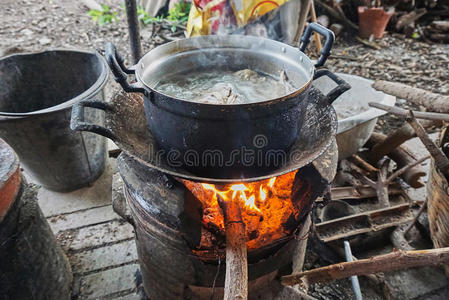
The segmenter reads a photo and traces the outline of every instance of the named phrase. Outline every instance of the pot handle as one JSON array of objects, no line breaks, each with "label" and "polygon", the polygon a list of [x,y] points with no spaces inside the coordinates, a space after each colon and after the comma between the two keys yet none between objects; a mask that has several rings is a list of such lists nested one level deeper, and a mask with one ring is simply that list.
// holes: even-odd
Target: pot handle
[{"label": "pot handle", "polygon": [[115,81],[121,85],[124,91],[128,92],[132,92],[145,93],[145,89],[137,82],[133,83],[127,83],[127,74],[135,75],[135,71],[124,66],[124,60],[122,56],[117,52],[115,45],[110,42],[108,42],[105,47],[105,57],[110,69],[114,76]]},{"label": "pot handle", "polygon": [[330,56],[332,47],[335,39],[334,33],[330,30],[317,23],[313,22],[308,25],[301,39],[301,43],[299,47],[300,51],[304,52],[310,42],[310,38],[313,32],[315,32],[321,35],[325,38],[325,42],[323,47],[320,53],[321,54],[314,67],[318,67],[323,66],[329,56]]},{"label": "pot handle", "polygon": [[106,102],[88,99],[79,102],[73,105],[71,115],[70,128],[75,131],[86,131],[95,133],[106,137],[114,141],[116,139],[114,135],[111,130],[100,125],[86,123],[84,119],[84,108],[87,107],[98,109],[105,111],[112,111],[113,109],[111,105]]},{"label": "pot handle", "polygon": [[329,92],[326,96],[327,99],[329,104],[331,104],[342,94],[351,88],[351,87],[348,83],[338,76],[332,72],[326,69],[321,69],[316,71],[314,76],[314,80],[323,76],[327,76],[334,81],[337,85],[336,87]]}]

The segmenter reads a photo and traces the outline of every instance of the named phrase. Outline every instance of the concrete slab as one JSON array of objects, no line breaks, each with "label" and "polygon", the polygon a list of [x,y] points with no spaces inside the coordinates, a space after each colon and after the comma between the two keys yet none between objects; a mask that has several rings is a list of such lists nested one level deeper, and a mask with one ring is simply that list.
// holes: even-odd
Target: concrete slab
[{"label": "concrete slab", "polygon": [[89,299],[98,298],[118,293],[122,291],[132,291],[135,286],[134,282],[135,274],[139,267],[136,263],[119,267],[81,277],[80,282],[81,289],[80,290],[79,298],[84,299]]},{"label": "concrete slab", "polygon": [[422,268],[418,268],[387,273],[385,275],[393,299],[404,300],[413,299],[423,297],[445,287],[449,286],[449,281],[445,274],[443,269],[432,267],[426,267]]},{"label": "concrete slab", "polygon": [[69,259],[72,267],[73,274],[84,274],[90,272],[97,271],[116,266],[119,266],[128,263],[137,263],[137,251],[134,239],[120,243],[81,252],[69,255]]},{"label": "concrete slab", "polygon": [[98,207],[90,209],[67,214],[54,216],[47,219],[50,225],[50,226],[55,234],[61,231],[70,229],[74,229],[84,227],[91,225],[103,223],[109,221],[120,218],[112,209],[111,204],[106,206]]},{"label": "concrete slab", "polygon": [[89,208],[103,206],[111,203],[111,193],[112,175],[115,170],[115,160],[109,159],[104,172],[100,178],[92,184],[92,186],[83,188],[69,193],[61,193],[48,190],[44,188],[40,188],[38,194],[39,204],[45,216],[48,217],[77,211]]},{"label": "concrete slab", "polygon": [[134,231],[132,226],[125,222],[120,220],[115,220],[103,224],[95,225],[91,226],[82,228],[72,234],[73,240],[66,245],[66,249],[70,251],[77,251],[88,248],[94,248],[103,245],[131,239],[134,239]]}]

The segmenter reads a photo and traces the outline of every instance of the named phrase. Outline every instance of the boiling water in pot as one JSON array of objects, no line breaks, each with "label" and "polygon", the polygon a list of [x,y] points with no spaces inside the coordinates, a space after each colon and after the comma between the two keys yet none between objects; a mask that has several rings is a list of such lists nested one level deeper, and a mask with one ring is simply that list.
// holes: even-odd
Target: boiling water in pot
[{"label": "boiling water in pot", "polygon": [[157,84],[155,90],[172,97],[199,103],[220,104],[242,104],[259,102],[278,98],[286,95],[296,90],[296,89],[287,79],[283,70],[278,78],[253,71],[248,69],[244,69],[236,72],[219,70],[213,71],[197,71],[169,76]]}]

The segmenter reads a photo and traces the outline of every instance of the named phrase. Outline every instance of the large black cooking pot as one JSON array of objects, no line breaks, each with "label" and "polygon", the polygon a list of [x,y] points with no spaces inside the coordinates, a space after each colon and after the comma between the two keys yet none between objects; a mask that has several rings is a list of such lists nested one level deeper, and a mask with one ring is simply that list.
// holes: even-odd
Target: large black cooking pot
[{"label": "large black cooking pot", "polygon": [[[142,57],[136,65],[130,68],[125,67],[122,58],[111,43],[106,44],[106,59],[116,80],[126,92],[138,92],[144,95],[145,112],[150,130],[168,161],[177,167],[183,167],[200,176],[242,178],[253,169],[271,169],[279,167],[285,162],[281,157],[286,154],[295,142],[304,119],[305,110],[309,90],[312,80],[325,74],[337,83],[337,87],[326,96],[329,105],[342,93],[350,88],[348,84],[326,69],[316,71],[315,67],[323,65],[329,55],[334,39],[333,33],[320,25],[313,23],[307,27],[299,50],[288,45],[272,40],[257,37],[233,35],[225,36],[204,36],[185,39],[165,44],[152,50]],[[283,69],[289,80],[295,87],[294,92],[277,98],[255,103],[245,104],[223,105],[197,103],[169,96],[158,91],[155,87],[164,77],[182,72],[189,76],[189,72],[199,70],[236,70],[249,69],[277,77]],[[323,35],[326,40],[318,62],[314,65],[304,52],[313,31]],[[127,74],[135,74],[136,82],[131,84],[127,82]]]}]

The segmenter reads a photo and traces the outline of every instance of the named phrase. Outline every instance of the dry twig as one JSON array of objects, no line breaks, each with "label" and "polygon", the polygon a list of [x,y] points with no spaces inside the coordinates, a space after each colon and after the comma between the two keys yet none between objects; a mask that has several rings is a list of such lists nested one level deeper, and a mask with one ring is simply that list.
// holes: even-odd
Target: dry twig
[{"label": "dry twig", "polygon": [[[449,122],[449,114],[443,113],[423,112],[417,111],[413,111],[414,116],[418,119],[422,119],[440,121],[444,121]],[[385,105],[380,103],[374,102],[369,102],[369,106],[372,107],[380,109],[399,116],[407,117],[409,113],[409,111],[398,107]]]},{"label": "dry twig", "polygon": [[445,155],[441,149],[437,147],[427,134],[422,126],[417,121],[414,116],[413,111],[409,111],[409,117],[407,117],[407,121],[413,128],[420,139],[435,161],[436,167],[441,170],[441,171],[445,176],[449,177],[449,159]]},{"label": "dry twig", "polygon": [[389,207],[389,197],[388,186],[399,176],[403,174],[410,169],[421,163],[429,158],[429,156],[425,156],[399,169],[387,177],[388,169],[390,160],[385,158],[379,161],[379,168],[377,174],[377,181],[374,181],[359,172],[353,170],[352,173],[355,177],[371,187],[376,190],[377,196],[381,207]]}]

